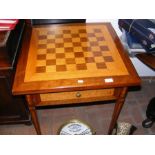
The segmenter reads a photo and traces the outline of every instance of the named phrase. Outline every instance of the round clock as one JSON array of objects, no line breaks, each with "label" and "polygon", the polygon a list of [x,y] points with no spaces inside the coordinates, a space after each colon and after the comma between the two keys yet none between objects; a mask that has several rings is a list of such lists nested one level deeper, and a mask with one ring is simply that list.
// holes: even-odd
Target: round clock
[{"label": "round clock", "polygon": [[90,126],[85,123],[81,122],[83,121],[75,120],[76,119],[72,120],[71,120],[66,123],[63,125],[62,126],[59,130],[58,134],[61,135],[91,135],[95,134],[95,133]]}]

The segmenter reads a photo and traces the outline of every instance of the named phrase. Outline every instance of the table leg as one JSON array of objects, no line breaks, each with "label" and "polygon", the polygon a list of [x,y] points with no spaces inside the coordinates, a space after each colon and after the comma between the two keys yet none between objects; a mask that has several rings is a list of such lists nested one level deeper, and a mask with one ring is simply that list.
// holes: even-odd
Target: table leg
[{"label": "table leg", "polygon": [[41,135],[41,131],[39,123],[37,114],[36,110],[35,105],[34,105],[30,95],[26,95],[26,97],[28,104],[32,119],[35,129],[38,135]]},{"label": "table leg", "polygon": [[112,132],[117,122],[117,120],[118,118],[124,103],[126,94],[127,92],[127,87],[124,88],[123,87],[121,91],[120,91],[118,99],[116,101],[113,113],[112,118],[108,132],[108,134],[112,134]]}]

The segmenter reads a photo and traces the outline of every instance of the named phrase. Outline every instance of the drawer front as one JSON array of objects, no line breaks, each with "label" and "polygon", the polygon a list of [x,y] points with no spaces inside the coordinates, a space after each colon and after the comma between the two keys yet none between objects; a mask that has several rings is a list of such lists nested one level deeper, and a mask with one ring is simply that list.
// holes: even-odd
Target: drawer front
[{"label": "drawer front", "polygon": [[114,89],[100,89],[98,90],[89,90],[81,91],[65,92],[56,93],[40,94],[39,97],[39,104],[43,105],[44,104],[48,104],[50,103],[52,105],[66,104],[75,103],[88,102],[99,101],[106,100],[115,99],[114,93]]}]

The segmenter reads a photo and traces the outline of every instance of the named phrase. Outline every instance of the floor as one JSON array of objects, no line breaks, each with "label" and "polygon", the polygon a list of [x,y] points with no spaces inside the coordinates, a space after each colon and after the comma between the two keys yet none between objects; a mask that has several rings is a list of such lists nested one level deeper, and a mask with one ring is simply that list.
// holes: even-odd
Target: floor
[{"label": "floor", "polygon": [[[42,133],[42,134],[49,135],[53,135],[57,134],[60,127],[60,126],[66,122],[71,119],[79,119],[85,122],[91,126],[96,132],[97,135],[106,135],[108,130],[108,128],[111,118],[112,112],[114,107],[114,103],[110,102],[103,104],[100,102],[90,106],[86,105],[72,107],[52,108],[42,109],[38,109],[38,115],[41,127]],[[118,120],[120,122],[126,122],[131,123],[134,127],[135,125],[136,129],[133,133],[133,135],[150,135],[155,134],[155,124],[151,127],[152,128],[146,129],[141,126],[142,122],[145,118],[145,114],[146,108],[150,99],[154,96],[155,96],[155,79],[153,78],[143,78],[142,80],[142,84],[141,88],[138,88],[130,90],[127,96],[125,103]],[[0,134],[3,135],[32,135],[36,134],[33,125],[29,126],[20,124],[22,125],[1,125],[0,128]]]}]

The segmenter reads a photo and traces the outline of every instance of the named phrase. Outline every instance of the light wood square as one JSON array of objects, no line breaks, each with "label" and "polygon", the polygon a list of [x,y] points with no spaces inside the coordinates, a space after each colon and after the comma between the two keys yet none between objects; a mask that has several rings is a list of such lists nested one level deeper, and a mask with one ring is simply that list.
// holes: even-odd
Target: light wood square
[{"label": "light wood square", "polygon": [[91,37],[90,36],[89,41],[97,41],[96,37]]},{"label": "light wood square", "polygon": [[51,54],[47,54],[46,57],[47,60],[52,59],[56,59],[56,57],[55,53],[49,53]]},{"label": "light wood square", "polygon": [[84,57],[94,57],[92,52],[84,52]]},{"label": "light wood square", "polygon": [[76,64],[68,64],[67,67],[67,71],[76,71]]},{"label": "light wood square", "polygon": [[46,66],[46,73],[56,72],[56,66],[54,65],[50,66]]},{"label": "light wood square", "polygon": [[82,47],[74,47],[73,50],[74,48],[74,52],[82,52]]},{"label": "light wood square", "polygon": [[72,34],[63,34],[63,38],[72,38],[71,35]]},{"label": "light wood square", "polygon": [[47,48],[55,48],[55,44],[53,43],[48,43],[47,46]]},{"label": "light wood square", "polygon": [[71,43],[64,43],[64,47],[73,47],[73,44]]},{"label": "light wood square", "polygon": [[56,65],[65,65],[66,63],[65,59],[58,59],[57,57],[56,61]]},{"label": "light wood square", "polygon": [[94,46],[94,48],[92,45],[91,50],[94,51],[100,51],[100,48],[98,46]]},{"label": "light wood square", "polygon": [[103,57],[96,57],[94,58],[96,63],[97,61],[99,63],[100,62],[104,62],[104,61]]},{"label": "light wood square", "polygon": [[63,43],[64,42],[63,38],[56,38],[55,41],[55,43]]},{"label": "light wood square", "polygon": [[38,44],[47,44],[47,40],[45,39],[41,40],[38,40]]},{"label": "light wood square", "polygon": [[40,67],[38,66],[46,66],[46,60],[37,60],[36,65],[36,66]]},{"label": "light wood square", "polygon": [[47,37],[47,39],[55,39],[55,36],[53,35],[48,34]]},{"label": "light wood square", "polygon": [[86,63],[85,60],[85,58],[75,58],[76,65],[77,64],[81,64]]},{"label": "light wood square", "polygon": [[74,56],[75,58],[74,53],[65,53],[65,58],[74,58]]},{"label": "light wood square", "polygon": [[56,53],[64,53],[65,52],[64,48],[56,48],[55,51],[56,49]]},{"label": "light wood square", "polygon": [[80,38],[72,38],[72,42],[80,42]]},{"label": "light wood square", "polygon": [[90,43],[88,42],[83,42],[81,43],[82,47],[89,47],[90,45]]},{"label": "light wood square", "polygon": [[[86,65],[88,70],[95,70],[93,71],[97,70],[96,63],[87,63]],[[95,72],[94,73],[95,75]]]},{"label": "light wood square", "polygon": [[38,49],[37,52],[38,55],[46,54],[46,49]]}]

